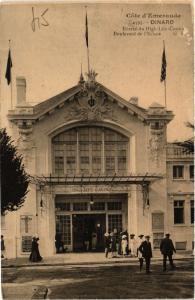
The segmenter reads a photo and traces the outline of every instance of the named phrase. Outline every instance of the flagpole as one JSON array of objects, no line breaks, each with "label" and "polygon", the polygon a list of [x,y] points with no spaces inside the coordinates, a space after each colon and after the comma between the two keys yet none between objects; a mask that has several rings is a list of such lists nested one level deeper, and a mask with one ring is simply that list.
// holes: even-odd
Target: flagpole
[{"label": "flagpole", "polygon": [[164,81],[164,88],[165,102],[165,109],[167,105],[166,104],[166,78]]},{"label": "flagpole", "polygon": [[88,74],[90,71],[90,67],[89,52],[89,46],[88,31],[88,25],[87,10],[87,6],[85,6],[86,12],[86,25],[85,23],[86,26],[85,31],[86,29],[85,35],[86,39],[87,51],[87,55],[88,69]]},{"label": "flagpole", "polygon": [[[165,109],[166,107],[166,77],[165,75],[164,84],[164,89],[165,103]],[[165,42],[163,39],[163,44],[164,50],[165,52]]]},{"label": "flagpole", "polygon": [[[13,109],[13,93],[12,82],[12,78],[11,69],[10,67],[11,81],[11,88],[10,86],[11,90],[11,109]],[[11,40],[9,40],[9,48],[11,52]]]},{"label": "flagpole", "polygon": [[88,64],[88,74],[90,70],[89,54],[89,48],[87,46],[87,50]]}]

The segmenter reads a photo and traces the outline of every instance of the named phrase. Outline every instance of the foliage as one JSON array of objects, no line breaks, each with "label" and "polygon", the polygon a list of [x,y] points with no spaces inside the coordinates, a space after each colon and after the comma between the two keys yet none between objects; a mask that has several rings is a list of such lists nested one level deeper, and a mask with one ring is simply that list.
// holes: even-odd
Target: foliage
[{"label": "foliage", "polygon": [[22,156],[17,153],[17,148],[14,146],[10,136],[8,136],[5,129],[0,129],[0,157],[1,169],[0,167],[1,173],[1,216],[7,211],[15,211],[19,209],[23,204],[25,200],[27,192],[28,194],[29,177],[25,171],[22,162]]},{"label": "foliage", "polygon": [[[184,148],[187,153],[194,153],[194,138],[191,138],[182,142],[175,142],[176,145],[181,146]],[[194,124],[191,123],[191,122],[187,122],[185,123],[186,127],[188,127],[194,130]]]}]

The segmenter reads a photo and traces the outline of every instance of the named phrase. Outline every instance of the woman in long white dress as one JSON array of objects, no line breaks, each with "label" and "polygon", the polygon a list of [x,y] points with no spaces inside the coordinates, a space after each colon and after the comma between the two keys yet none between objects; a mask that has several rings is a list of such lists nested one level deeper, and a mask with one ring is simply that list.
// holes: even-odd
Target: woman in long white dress
[{"label": "woman in long white dress", "polygon": [[122,236],[121,245],[122,254],[124,257],[127,253],[126,252],[128,241],[127,240],[127,236],[125,235]]}]

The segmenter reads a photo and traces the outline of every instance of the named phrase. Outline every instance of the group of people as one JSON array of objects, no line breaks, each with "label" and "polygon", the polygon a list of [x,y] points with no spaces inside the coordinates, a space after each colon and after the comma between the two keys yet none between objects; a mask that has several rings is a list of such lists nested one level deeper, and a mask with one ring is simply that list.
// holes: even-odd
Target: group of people
[{"label": "group of people", "polygon": [[92,232],[90,235],[90,232],[86,230],[84,233],[83,238],[83,242],[85,251],[89,251],[89,250],[91,246],[91,250],[96,250],[97,246],[97,234],[96,232]]},{"label": "group of people", "polygon": [[104,235],[105,245],[105,254],[107,258],[110,251],[113,258],[117,255],[122,255],[124,256],[129,255],[132,257],[136,257],[139,255],[138,254],[137,250],[142,241],[143,235],[139,235],[138,238],[140,239],[136,240],[135,238],[135,234],[128,234],[127,230],[121,232],[118,236],[116,228],[114,231],[110,233],[106,232]]},{"label": "group of people", "polygon": [[[104,235],[105,243],[105,254],[106,258],[108,258],[109,251],[114,258],[117,254],[125,256],[129,254],[132,257],[137,257],[139,261],[140,271],[142,271],[144,260],[146,265],[146,274],[150,273],[150,264],[152,256],[152,248],[149,235],[145,235],[145,240],[143,240],[144,235],[142,234],[139,235],[137,241],[134,234],[130,234],[130,239],[128,239],[128,235],[127,231],[125,231],[120,233],[119,237],[117,237],[117,234],[113,232],[109,233],[107,231]],[[177,253],[176,252],[175,248],[171,239],[170,238],[170,234],[167,233],[160,243],[160,250],[163,257],[163,271],[166,271],[166,262],[168,257],[170,265],[173,270],[175,267],[172,256],[173,256],[173,252]]]},{"label": "group of people", "polygon": [[[125,256],[130,254],[131,257],[137,257],[139,261],[140,271],[142,270],[144,261],[145,259],[146,269],[146,273],[150,273],[150,263],[152,256],[152,249],[150,241],[150,236],[146,235],[143,241],[144,234],[140,234],[136,240],[134,234],[130,234],[130,238],[128,238],[128,231],[121,232],[119,236],[115,230],[110,233],[106,232],[104,235],[105,251],[105,255],[107,259],[110,252],[112,257],[117,257],[117,254]],[[166,263],[168,257],[171,268],[174,269],[175,267],[172,256],[173,256],[173,252],[177,253],[176,252],[175,248],[171,239],[169,233],[167,233],[160,243],[160,250],[163,257],[163,271],[166,271]],[[32,262],[41,262],[42,258],[39,251],[39,243],[38,245],[39,237],[34,236],[32,240],[31,251],[29,259]],[[4,238],[1,234],[1,258],[4,258],[4,253],[5,249]],[[95,242],[97,241],[93,241],[93,245],[95,248]],[[88,249],[89,245],[87,242],[86,246]],[[92,238],[96,239],[97,237],[95,235]]]}]

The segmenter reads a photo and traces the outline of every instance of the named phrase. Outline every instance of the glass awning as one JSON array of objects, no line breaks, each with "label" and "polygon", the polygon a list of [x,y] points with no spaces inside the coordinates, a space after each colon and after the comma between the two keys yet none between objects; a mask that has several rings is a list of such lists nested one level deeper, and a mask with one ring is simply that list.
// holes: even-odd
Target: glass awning
[{"label": "glass awning", "polygon": [[34,183],[48,185],[87,185],[116,184],[149,184],[154,181],[164,178],[165,177],[161,174],[152,174],[147,173],[143,174],[138,174],[120,175],[116,174],[112,175],[99,175],[95,176],[85,175],[77,176],[79,175],[71,176],[69,175],[61,177],[57,176],[32,176],[31,178],[31,182]]}]

